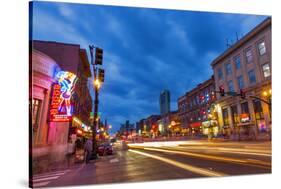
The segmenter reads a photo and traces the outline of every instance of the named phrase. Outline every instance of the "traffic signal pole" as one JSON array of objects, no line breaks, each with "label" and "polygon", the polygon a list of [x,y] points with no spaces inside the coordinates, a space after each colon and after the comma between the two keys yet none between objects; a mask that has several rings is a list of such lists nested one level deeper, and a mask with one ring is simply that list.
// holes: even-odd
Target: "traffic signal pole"
[{"label": "traffic signal pole", "polygon": [[[92,147],[93,149],[92,156],[95,160],[97,157],[97,142],[96,137],[98,118],[98,107],[99,99],[98,101],[99,95],[99,91],[101,83],[104,82],[104,70],[100,69],[98,69],[97,65],[102,65],[102,62],[103,50],[92,45],[89,46],[90,50],[91,60],[92,67],[93,65],[94,81],[93,80],[95,96],[94,103],[94,114],[92,132]],[[96,50],[95,53],[95,61],[94,63],[93,56],[93,52],[94,48]],[[98,83],[95,82],[97,81]],[[99,74],[98,72],[99,70]]]},{"label": "traffic signal pole", "polygon": [[[92,132],[93,133],[93,137],[92,141],[93,140],[92,144],[93,146],[93,156],[95,160],[97,157],[97,151],[96,153],[97,145],[96,136],[97,122],[98,114],[97,116],[98,111],[98,107],[99,99],[98,101],[99,90],[97,86],[95,84],[94,87],[95,91],[94,108],[94,116]],[[97,74],[97,70],[93,64],[94,77],[94,81],[96,80]]]}]

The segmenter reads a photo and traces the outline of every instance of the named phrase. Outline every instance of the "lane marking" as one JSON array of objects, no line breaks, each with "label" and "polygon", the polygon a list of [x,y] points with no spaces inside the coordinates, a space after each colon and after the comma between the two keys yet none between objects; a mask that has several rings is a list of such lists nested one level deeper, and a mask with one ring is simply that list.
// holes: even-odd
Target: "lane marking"
[{"label": "lane marking", "polygon": [[202,175],[207,176],[219,177],[220,176],[227,176],[226,174],[218,172],[212,171],[206,169],[200,168],[186,164],[166,158],[150,154],[143,152],[142,152],[135,150],[129,149],[129,151],[135,153],[149,157],[155,159],[162,161],[169,164],[186,170],[192,172]]}]

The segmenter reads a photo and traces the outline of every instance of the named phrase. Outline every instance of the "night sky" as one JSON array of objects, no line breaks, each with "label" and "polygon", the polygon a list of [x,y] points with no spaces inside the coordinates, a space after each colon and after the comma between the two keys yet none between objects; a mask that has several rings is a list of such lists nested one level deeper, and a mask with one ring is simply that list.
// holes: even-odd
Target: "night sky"
[{"label": "night sky", "polygon": [[[108,122],[113,126],[113,132],[119,129],[120,124],[128,120],[133,123],[152,114],[159,114],[159,95],[162,90],[166,89],[170,90],[171,98],[171,110],[177,110],[177,98],[212,76],[211,61],[226,50],[226,38],[230,42],[236,40],[236,32],[240,38],[266,18],[266,16],[200,12],[121,7],[79,4],[52,3],[44,2],[34,2],[33,19],[33,39],[79,44],[88,51],[89,44],[93,44],[104,49],[104,55],[105,81],[100,92],[100,111],[103,119],[107,118]],[[92,85],[89,79],[89,89],[93,95]]]}]

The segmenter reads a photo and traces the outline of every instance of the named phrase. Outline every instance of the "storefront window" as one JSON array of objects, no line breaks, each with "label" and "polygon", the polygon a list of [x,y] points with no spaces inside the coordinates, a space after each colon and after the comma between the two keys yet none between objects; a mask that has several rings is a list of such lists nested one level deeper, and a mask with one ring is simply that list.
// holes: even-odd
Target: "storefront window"
[{"label": "storefront window", "polygon": [[35,128],[35,131],[38,127],[39,118],[39,114],[41,106],[41,100],[36,99],[32,99],[32,126],[34,130]]},{"label": "storefront window", "polygon": [[256,122],[258,127],[261,132],[265,132],[266,131],[266,127],[264,118],[264,114],[262,108],[261,102],[258,100],[253,100],[254,109]]},{"label": "storefront window", "polygon": [[241,104],[241,112],[245,114],[249,114],[248,102],[245,102]]},{"label": "storefront window", "polygon": [[238,114],[237,107],[236,105],[232,106],[231,107],[232,119],[234,124],[237,125],[235,124],[239,123],[239,118]]},{"label": "storefront window", "polygon": [[229,125],[229,121],[228,112],[227,108],[225,108],[222,110],[223,118],[224,126],[228,126]]}]

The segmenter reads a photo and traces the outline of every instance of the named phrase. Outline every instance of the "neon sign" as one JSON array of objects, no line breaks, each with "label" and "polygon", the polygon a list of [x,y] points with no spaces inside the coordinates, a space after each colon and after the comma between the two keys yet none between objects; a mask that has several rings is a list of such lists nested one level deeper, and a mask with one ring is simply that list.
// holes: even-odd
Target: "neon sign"
[{"label": "neon sign", "polygon": [[61,71],[56,74],[56,76],[57,82],[53,84],[52,89],[51,99],[50,108],[50,121],[55,122],[66,122],[71,121],[72,117],[72,111],[73,107],[71,103],[71,98],[74,87],[77,79],[76,75],[70,72]]}]

